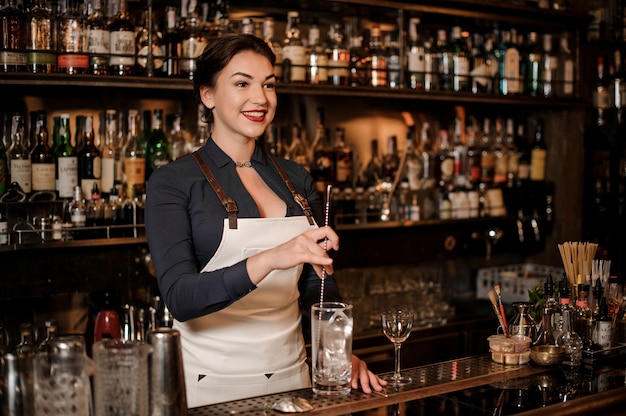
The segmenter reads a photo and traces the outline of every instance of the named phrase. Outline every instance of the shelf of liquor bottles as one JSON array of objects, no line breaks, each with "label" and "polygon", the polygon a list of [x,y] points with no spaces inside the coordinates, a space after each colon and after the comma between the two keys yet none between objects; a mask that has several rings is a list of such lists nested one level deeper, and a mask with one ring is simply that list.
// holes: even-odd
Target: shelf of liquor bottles
[{"label": "shelf of liquor bottles", "polygon": [[[562,108],[583,106],[585,102],[575,97],[547,97],[518,94],[510,95],[446,91],[419,91],[407,88],[394,89],[383,87],[327,85],[320,85],[305,83],[283,83],[279,82],[277,86],[278,93],[287,95],[374,98],[401,100],[447,102],[453,101],[459,104],[475,104],[519,106],[536,106]],[[43,74],[15,73],[0,73],[0,84],[9,92],[12,87],[15,93],[25,94],[30,93],[44,94],[47,89],[62,89],[66,95],[74,93],[84,96],[85,88],[94,89],[118,88],[157,91],[161,91],[165,94],[172,91],[185,92],[193,92],[193,84],[191,80],[180,78],[172,78],[129,76],[125,77],[89,75]]]}]

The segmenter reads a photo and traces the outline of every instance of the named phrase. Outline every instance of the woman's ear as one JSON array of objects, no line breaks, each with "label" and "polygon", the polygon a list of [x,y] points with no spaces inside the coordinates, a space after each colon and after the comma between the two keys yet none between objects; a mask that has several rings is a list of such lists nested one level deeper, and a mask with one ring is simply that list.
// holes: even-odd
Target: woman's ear
[{"label": "woman's ear", "polygon": [[202,87],[201,87],[199,92],[200,98],[203,104],[209,109],[214,109],[215,105],[213,101],[213,92],[211,88],[204,86]]}]

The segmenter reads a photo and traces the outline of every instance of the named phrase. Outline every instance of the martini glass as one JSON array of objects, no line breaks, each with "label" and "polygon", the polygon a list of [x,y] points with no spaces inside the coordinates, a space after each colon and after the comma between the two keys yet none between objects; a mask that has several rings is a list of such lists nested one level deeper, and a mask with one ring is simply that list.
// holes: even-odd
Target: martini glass
[{"label": "martini glass", "polygon": [[411,378],[407,376],[402,376],[400,368],[400,353],[401,345],[410,335],[413,324],[413,316],[412,312],[404,310],[393,310],[381,313],[381,320],[383,332],[394,345],[394,374],[386,379],[393,385],[403,385],[412,382]]}]

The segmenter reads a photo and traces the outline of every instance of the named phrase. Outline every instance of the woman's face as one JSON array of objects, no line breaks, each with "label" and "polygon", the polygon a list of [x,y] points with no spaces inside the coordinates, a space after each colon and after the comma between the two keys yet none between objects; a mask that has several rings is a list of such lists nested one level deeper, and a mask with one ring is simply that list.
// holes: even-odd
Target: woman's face
[{"label": "woman's face", "polygon": [[277,103],[274,70],[269,60],[260,54],[250,51],[243,51],[234,56],[218,75],[214,89],[206,88],[201,93],[202,100],[207,107],[213,107],[214,126],[213,131],[214,137],[223,139],[227,136],[234,139],[245,139],[256,138],[262,135],[274,117]]}]

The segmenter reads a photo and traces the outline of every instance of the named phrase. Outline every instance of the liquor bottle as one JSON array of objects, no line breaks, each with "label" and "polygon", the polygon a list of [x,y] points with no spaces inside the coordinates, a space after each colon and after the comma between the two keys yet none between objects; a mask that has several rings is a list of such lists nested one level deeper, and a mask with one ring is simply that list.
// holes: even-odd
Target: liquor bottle
[{"label": "liquor bottle", "polygon": [[435,45],[433,46],[435,62],[433,64],[433,70],[437,72],[438,81],[438,89],[445,91],[452,91],[453,75],[454,70],[453,65],[452,52],[448,44],[446,30],[441,29],[437,31],[437,39]]},{"label": "liquor bottle", "polygon": [[511,188],[514,186],[517,180],[519,169],[519,155],[514,132],[514,122],[512,118],[508,118],[506,122],[505,141],[505,145],[507,157],[507,187]]},{"label": "liquor bottle", "polygon": [[408,80],[408,85],[410,89],[422,90],[426,87],[424,85],[425,69],[425,48],[423,40],[420,35],[419,29],[420,19],[418,18],[410,18],[409,23],[409,40],[406,54],[407,58]]},{"label": "liquor bottle", "polygon": [[596,332],[594,341],[598,344],[604,349],[608,349],[611,345],[612,331],[612,319],[609,313],[608,308],[606,297],[602,296],[599,301],[599,309],[598,314],[594,317],[596,322]]},{"label": "liquor bottle", "polygon": [[365,181],[368,187],[374,187],[378,185],[382,180],[382,159],[380,154],[378,140],[373,138],[370,142],[370,154],[368,162],[365,168]]},{"label": "liquor bottle", "polygon": [[119,11],[109,25],[110,38],[109,45],[110,49],[109,68],[109,74],[123,76],[130,75],[134,75],[135,71],[136,57],[136,50],[135,27],[130,18],[127,7],[127,0],[119,0]]},{"label": "liquor bottle", "polygon": [[283,78],[290,82],[306,82],[306,68],[307,60],[306,51],[301,38],[299,12],[295,11],[290,11],[287,16],[286,37],[283,42],[282,54],[284,64],[288,61],[289,68],[283,67]]},{"label": "liquor bottle", "polygon": [[94,181],[90,194],[90,198],[86,200],[86,227],[98,227],[86,233],[90,238],[106,238],[106,231],[101,228],[104,224],[104,202],[97,183]]},{"label": "liquor bottle", "polygon": [[468,159],[467,152],[467,147],[464,141],[463,136],[464,127],[462,117],[455,117],[454,124],[452,149],[452,153],[454,160],[454,176],[453,180],[455,189],[463,190],[466,186],[466,175]]},{"label": "liquor bottle", "polygon": [[196,71],[196,58],[200,56],[202,52],[208,44],[208,39],[203,29],[203,24],[197,0],[190,0],[188,5],[187,16],[180,31],[181,37],[181,58],[179,64],[180,72],[185,78],[193,79]]},{"label": "liquor bottle", "polygon": [[460,26],[453,26],[451,32],[449,48],[452,55],[452,72],[453,76],[452,81],[452,90],[457,92],[461,91],[465,92],[470,90],[470,86],[469,77],[470,71],[469,52],[467,48],[467,42],[463,39]]},{"label": "liquor bottle", "polygon": [[316,189],[323,194],[327,186],[334,183],[335,177],[335,163],[333,149],[328,138],[324,121],[324,110],[320,107],[317,111],[317,123],[315,137],[312,144],[313,152],[312,163],[310,171],[316,185]]},{"label": "liquor bottle", "polygon": [[283,79],[283,57],[282,46],[280,42],[275,38],[274,27],[274,19],[271,17],[265,17],[263,23],[263,38],[270,47],[275,54],[276,58],[274,65],[274,73],[277,79]]},{"label": "liquor bottle", "polygon": [[56,175],[56,184],[59,197],[64,199],[72,198],[74,194],[74,187],[78,185],[78,160],[76,151],[71,143],[70,120],[69,114],[62,114],[61,117],[59,131],[59,143],[55,152],[56,166],[57,166]]},{"label": "liquor bottle", "polygon": [[35,73],[51,73],[56,71],[56,22],[53,17],[51,10],[47,6],[45,0],[37,0],[27,15],[27,38],[26,42],[28,71]]},{"label": "liquor bottle", "polygon": [[[68,210],[71,222],[74,228],[79,227],[85,227],[87,218],[87,209],[83,199],[83,195],[81,187],[77,185],[73,190],[73,199],[69,202],[68,206]],[[74,231],[74,239],[79,239],[85,236],[82,231]]]},{"label": "liquor bottle", "polygon": [[481,153],[476,136],[477,130],[476,120],[474,117],[470,117],[470,121],[466,130],[467,146],[467,161],[465,174],[466,178],[467,187],[474,190],[480,181],[481,173]]},{"label": "liquor bottle", "polygon": [[164,75],[164,42],[162,34],[158,29],[158,26],[154,20],[152,23],[152,28],[149,27],[150,23],[149,15],[149,11],[145,10],[143,16],[143,23],[136,37],[136,75],[152,77],[153,76],[160,76]]},{"label": "liquor bottle", "polygon": [[43,110],[38,112],[36,136],[36,144],[30,154],[31,164],[32,188],[33,192],[40,191],[55,191],[55,167],[54,154],[48,143],[49,143],[48,131],[46,125],[46,114]]},{"label": "liquor bottle", "polygon": [[78,153],[78,163],[80,186],[84,193],[83,197],[87,197],[96,183],[98,189],[102,189],[102,160],[101,153],[95,145],[95,133],[93,127],[93,116],[89,115],[85,119],[84,144],[82,148]]},{"label": "liquor bottle", "polygon": [[495,52],[498,61],[500,86],[499,84],[499,92],[504,95],[515,94],[521,92],[520,79],[520,56],[519,51],[513,40],[513,35],[512,31],[502,31],[501,34],[502,39]]},{"label": "liquor bottle", "polygon": [[567,277],[564,273],[559,289],[559,300],[558,311],[554,314],[555,330],[556,337],[564,331],[563,326],[564,319],[564,315],[565,311],[569,311],[571,320],[574,308],[571,302],[571,292],[567,278]]},{"label": "liquor bottle", "polygon": [[621,303],[621,285],[619,284],[619,280],[617,276],[609,276],[608,281],[608,292],[606,298],[607,307],[609,316],[614,320],[617,316]]},{"label": "liquor bottle", "polygon": [[328,80],[331,85],[349,85],[350,73],[350,53],[344,42],[344,36],[341,24],[333,23],[330,27],[329,31],[328,44],[326,49],[326,53],[328,57]]},{"label": "liquor bottle", "polygon": [[367,51],[367,57],[369,65],[369,85],[376,87],[387,87],[387,61],[386,52],[384,48],[381,30],[379,24],[373,24],[370,30],[370,34],[369,47]]},{"label": "liquor bottle", "polygon": [[588,297],[590,290],[590,285],[586,284],[578,284],[578,293],[572,319],[574,331],[580,335],[585,343],[587,340],[587,330],[589,325],[589,321],[592,316],[592,312],[589,306],[589,301]]},{"label": "liquor bottle", "polygon": [[543,127],[543,119],[537,119],[536,124],[533,145],[531,150],[530,173],[530,181],[545,181],[545,176],[546,168],[547,148],[544,140]]},{"label": "liquor bottle", "polygon": [[604,292],[604,288],[603,288],[601,279],[597,278],[595,283],[592,289],[593,301],[594,302],[590,302],[590,307],[592,311],[594,316],[599,314],[599,304],[600,300],[603,296]]},{"label": "liquor bottle", "polygon": [[501,185],[507,182],[508,164],[508,153],[504,142],[505,140],[504,135],[505,133],[503,123],[501,118],[496,118],[495,125],[495,139],[492,147],[492,151],[494,158],[494,185]]},{"label": "liquor bottle", "polygon": [[181,41],[177,26],[177,9],[172,6],[166,6],[165,11],[165,31],[163,35],[164,53],[164,74],[169,77],[176,77],[180,75],[179,59],[181,56]]},{"label": "liquor bottle", "polygon": [[15,114],[12,118],[11,136],[12,140],[12,145],[8,152],[9,172],[12,183],[18,183],[22,191],[28,194],[32,189],[32,171],[29,151],[27,147],[24,143],[24,128],[22,116]]},{"label": "liquor bottle", "polygon": [[37,352],[37,347],[34,340],[33,325],[30,323],[21,323],[19,326],[20,339],[19,343],[15,347],[15,351],[20,361],[31,360]]},{"label": "liquor bottle", "polygon": [[333,154],[334,152],[335,182],[339,185],[345,187],[349,187],[352,185],[354,174],[353,170],[354,168],[354,155],[352,149],[345,141],[345,130],[340,127],[336,127],[335,132]]},{"label": "liquor bottle", "polygon": [[105,194],[109,192],[114,188],[116,175],[115,170],[115,143],[117,135],[117,111],[114,109],[108,109],[105,113],[105,136],[103,146],[101,152],[101,188]]},{"label": "liquor bottle", "polygon": [[528,95],[534,96],[538,96],[542,94],[542,86],[541,82],[543,71],[542,65],[543,61],[543,52],[539,42],[537,32],[531,31],[528,36],[528,44],[522,60],[521,64],[524,69],[524,83],[523,92]]},{"label": "liquor bottle", "polygon": [[349,85],[353,87],[362,86],[369,86],[370,82],[368,55],[367,51],[363,44],[363,35],[355,29],[356,24],[349,26],[353,29],[348,30],[349,35],[350,73]]},{"label": "liquor bottle", "polygon": [[90,0],[88,3],[88,15],[86,27],[87,33],[87,49],[90,55],[89,62],[89,73],[96,75],[108,75],[108,55],[110,51],[110,31],[103,10],[102,4],[103,0]]},{"label": "liquor bottle", "polygon": [[[419,151],[424,162],[424,180],[423,189],[431,189],[435,187],[437,183],[435,174],[436,160],[436,156],[434,140],[431,138],[429,129],[430,127],[428,122],[424,122],[421,126],[419,140]],[[424,210],[424,218],[428,218],[426,210]]]},{"label": "liquor bottle", "polygon": [[387,145],[386,152],[382,158],[382,181],[386,186],[390,186],[394,182],[395,178],[398,173],[397,171],[399,167],[400,161],[397,144],[397,136],[392,135],[387,138]]},{"label": "liquor bottle", "polygon": [[27,69],[27,56],[26,51],[27,41],[26,36],[27,18],[24,12],[16,6],[15,0],[8,0],[3,7],[0,8],[0,25],[2,36],[0,36],[0,50],[4,51],[0,56],[0,72],[25,72]]},{"label": "liquor bottle", "polygon": [[541,83],[542,95],[545,97],[552,97],[556,95],[558,74],[559,70],[559,59],[553,48],[553,38],[551,34],[543,34],[543,50]]},{"label": "liquor bottle", "polygon": [[537,330],[538,335],[533,341],[533,346],[540,345],[556,345],[556,340],[554,336],[552,326],[552,322],[553,310],[545,304],[542,313],[542,318],[538,332]]},{"label": "liquor bottle", "polygon": [[448,189],[454,179],[454,156],[448,140],[448,130],[441,128],[439,136],[439,149],[435,163],[435,177],[437,181],[437,185],[442,189]]},{"label": "liquor bottle", "polygon": [[393,31],[388,34],[386,45],[386,56],[387,78],[387,87],[394,89],[402,88],[404,85],[401,78],[401,69],[400,48],[398,38],[398,31]]},{"label": "liquor bottle", "polygon": [[569,47],[568,37],[565,33],[560,39],[558,55],[558,63],[556,79],[557,95],[563,97],[568,97],[574,95],[575,92],[574,87],[574,62],[571,51]]},{"label": "liquor bottle", "polygon": [[169,150],[168,141],[163,129],[163,109],[155,109],[153,113],[152,128],[149,140],[147,144],[146,165],[146,180],[148,180],[151,174],[158,168],[167,164],[171,161],[171,156]]},{"label": "liquor bottle", "polygon": [[515,144],[519,153],[518,162],[517,186],[522,186],[526,185],[530,177],[530,171],[531,155],[530,144],[525,133],[525,123],[518,123],[516,131]]},{"label": "liquor bottle", "polygon": [[573,331],[572,327],[571,310],[563,310],[563,331],[556,339],[556,345],[563,348],[565,351],[565,356],[562,364],[571,367],[575,367],[581,364],[583,344],[581,337],[577,333]]},{"label": "liquor bottle", "polygon": [[[423,189],[424,173],[424,161],[422,155],[418,150],[416,140],[416,132],[414,126],[409,126],[407,131],[406,146],[406,165],[404,174],[406,177],[410,190],[414,191]],[[410,218],[414,220],[419,220],[419,211],[415,214],[418,218]],[[419,206],[416,199],[415,204],[419,210]],[[417,199],[417,195],[413,196]]]},{"label": "liquor bottle", "polygon": [[96,316],[94,326],[94,342],[97,342],[108,339],[121,339],[121,322],[118,314],[116,310],[117,306],[117,300],[115,294],[108,291],[102,293],[102,305]]},{"label": "liquor bottle", "polygon": [[89,59],[86,32],[86,23],[84,17],[79,9],[78,0],[66,0],[61,3],[61,14],[58,19],[58,38],[57,71],[68,74],[82,74],[86,73],[89,67]]},{"label": "liquor bottle", "polygon": [[295,122],[292,128],[292,136],[291,143],[287,152],[287,158],[294,161],[298,163],[304,167],[308,170],[310,168],[309,153],[307,147],[305,143],[306,139],[305,137],[305,133],[301,125]]},{"label": "liquor bottle", "polygon": [[58,324],[57,319],[51,318],[46,320],[44,324],[46,333],[45,332],[45,337],[37,346],[38,352],[42,352],[47,353],[51,352],[52,342],[57,337]]},{"label": "liquor bottle", "polygon": [[488,186],[494,183],[495,167],[495,157],[492,150],[490,131],[490,118],[485,118],[483,122],[482,134],[480,147],[481,155],[481,182]]},{"label": "liquor bottle", "polygon": [[328,84],[328,57],[324,48],[321,43],[320,30],[315,22],[309,26],[309,43],[307,80],[312,84]]}]

